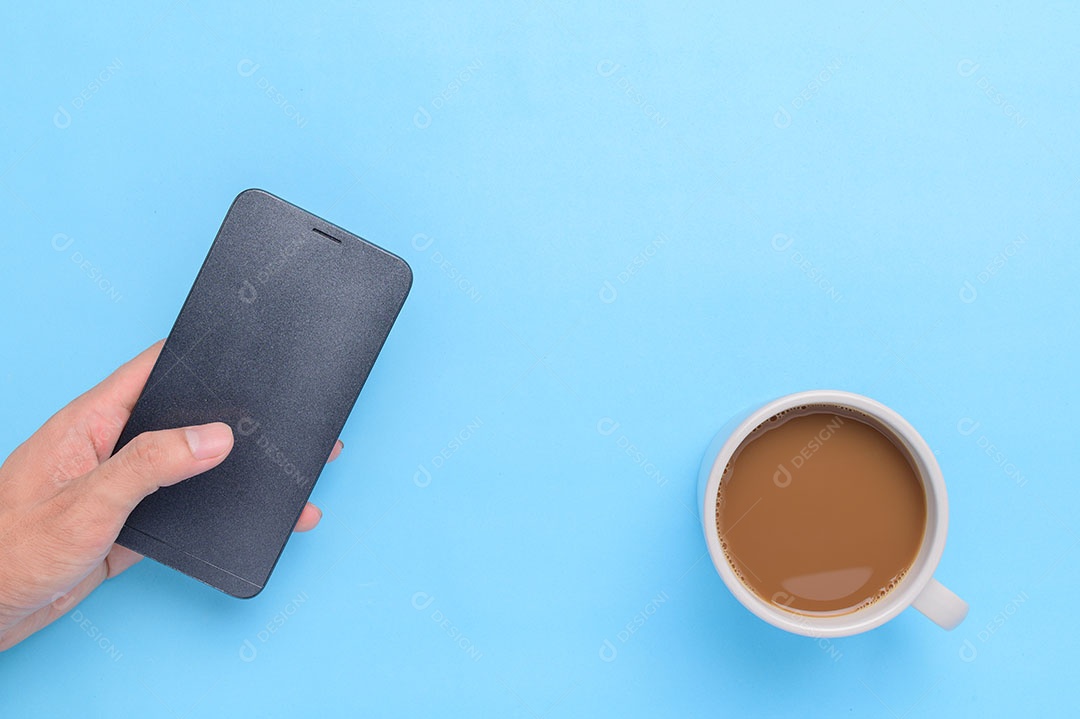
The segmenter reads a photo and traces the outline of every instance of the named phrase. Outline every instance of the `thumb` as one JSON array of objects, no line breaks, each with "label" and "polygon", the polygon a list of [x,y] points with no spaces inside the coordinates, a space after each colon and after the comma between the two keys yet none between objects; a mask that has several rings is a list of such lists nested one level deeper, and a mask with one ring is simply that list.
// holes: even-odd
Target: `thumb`
[{"label": "thumb", "polygon": [[149,432],[138,435],[113,456],[93,471],[78,480],[81,485],[77,491],[91,495],[112,514],[123,521],[143,498],[162,487],[171,485],[215,467],[223,461],[233,447],[233,434],[229,425],[217,422],[198,426]]}]

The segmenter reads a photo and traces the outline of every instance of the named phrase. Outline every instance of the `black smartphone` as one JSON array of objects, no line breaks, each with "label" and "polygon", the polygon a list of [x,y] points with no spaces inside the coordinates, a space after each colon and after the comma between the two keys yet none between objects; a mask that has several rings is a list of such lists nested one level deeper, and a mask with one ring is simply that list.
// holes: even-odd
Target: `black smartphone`
[{"label": "black smartphone", "polygon": [[404,260],[265,191],[248,189],[234,199],[117,445],[117,451],[141,432],[219,421],[230,424],[236,440],[231,454],[215,469],[149,495],[130,513],[117,542],[239,598],[253,597],[265,586],[410,290],[413,274]]}]

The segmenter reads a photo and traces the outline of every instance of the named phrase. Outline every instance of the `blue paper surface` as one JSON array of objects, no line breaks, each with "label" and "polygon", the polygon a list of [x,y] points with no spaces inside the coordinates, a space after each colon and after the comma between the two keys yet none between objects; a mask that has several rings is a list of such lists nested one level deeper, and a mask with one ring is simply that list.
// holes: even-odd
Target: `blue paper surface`
[{"label": "blue paper surface", "polygon": [[[4,716],[289,716],[655,716],[756,715],[947,716],[1069,713],[1078,703],[1073,636],[1080,553],[1076,443],[1080,164],[1074,6],[1060,4],[924,3],[719,8],[710,3],[588,6],[559,2],[463,5],[305,3],[292,8],[177,1],[102,7],[17,5],[0,9],[6,103],[0,118],[0,306],[0,452],[5,456],[56,410],[169,330],[232,197],[260,186],[405,257],[416,271],[413,292],[344,432],[345,454],[323,474],[313,498],[326,512],[319,529],[291,541],[266,591],[239,602],[148,560],[105,584],[74,612],[0,657],[0,713]],[[865,393],[899,410],[935,448],[951,495],[951,533],[937,577],[972,604],[967,622],[948,634],[912,610],[867,635],[826,641],[786,635],[754,618],[729,595],[710,563],[693,505],[696,467],[713,432],[741,408],[793,391],[822,387]]]}]

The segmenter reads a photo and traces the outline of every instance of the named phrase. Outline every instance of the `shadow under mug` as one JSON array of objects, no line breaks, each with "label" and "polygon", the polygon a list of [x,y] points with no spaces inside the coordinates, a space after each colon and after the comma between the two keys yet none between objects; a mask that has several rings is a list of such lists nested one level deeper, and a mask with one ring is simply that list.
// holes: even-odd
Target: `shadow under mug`
[{"label": "shadow under mug", "polygon": [[[968,611],[968,604],[932,577],[944,550],[948,521],[948,504],[944,480],[932,451],[915,429],[895,411],[865,396],[837,390],[812,390],[788,395],[736,416],[719,431],[707,450],[700,469],[698,485],[698,506],[710,555],[717,570],[730,591],[746,608],[768,623],[793,633],[814,637],[837,637],[858,634],[880,626],[911,605],[942,627],[951,630],[961,623]],[[847,613],[835,615],[806,614],[783,608],[760,597],[741,581],[731,567],[720,543],[716,507],[722,475],[735,453],[754,430],[778,413],[795,408],[819,406],[847,408],[863,414],[876,429],[891,438],[905,452],[923,486],[927,502],[926,524],[921,546],[906,576],[879,601]]]}]

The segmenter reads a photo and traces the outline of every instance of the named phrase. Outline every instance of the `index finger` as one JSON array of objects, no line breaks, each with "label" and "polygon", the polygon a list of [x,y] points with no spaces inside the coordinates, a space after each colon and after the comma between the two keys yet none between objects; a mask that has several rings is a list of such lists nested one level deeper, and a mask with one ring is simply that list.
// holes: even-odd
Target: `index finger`
[{"label": "index finger", "polygon": [[50,418],[35,435],[54,446],[74,428],[82,429],[93,446],[100,462],[110,455],[123,428],[127,422],[151,371],[160,354],[164,340],[159,340],[132,359],[122,365],[99,383],[78,397]]}]

